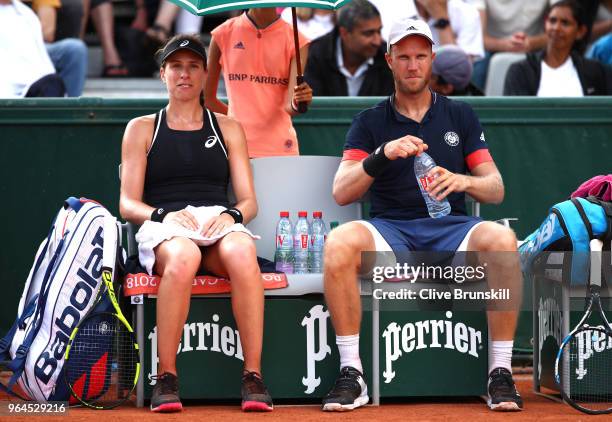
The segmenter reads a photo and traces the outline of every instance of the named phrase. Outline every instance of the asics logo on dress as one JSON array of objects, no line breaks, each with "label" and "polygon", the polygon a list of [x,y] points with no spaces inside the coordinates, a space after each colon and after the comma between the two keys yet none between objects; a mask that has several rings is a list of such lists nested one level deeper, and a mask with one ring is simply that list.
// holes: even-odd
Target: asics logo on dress
[{"label": "asics logo on dress", "polygon": [[235,43],[234,49],[242,49],[244,50],[245,48],[244,43],[243,45],[242,41],[239,41],[236,45]]},{"label": "asics logo on dress", "polygon": [[219,143],[219,138],[215,135],[212,135],[208,137],[204,144],[206,148],[212,148],[218,141]]}]

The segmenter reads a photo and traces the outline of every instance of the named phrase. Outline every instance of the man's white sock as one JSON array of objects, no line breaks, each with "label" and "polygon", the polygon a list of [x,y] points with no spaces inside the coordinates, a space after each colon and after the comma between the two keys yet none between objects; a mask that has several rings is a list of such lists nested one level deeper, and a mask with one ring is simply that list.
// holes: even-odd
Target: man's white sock
[{"label": "man's white sock", "polygon": [[489,339],[489,367],[488,371],[489,375],[493,369],[501,367],[506,369],[512,373],[511,360],[512,357],[513,341],[493,341]]},{"label": "man's white sock", "polygon": [[363,370],[359,354],[359,334],[346,336],[336,336],[336,343],[339,351],[340,359],[340,369],[347,366],[353,367],[363,373]]}]

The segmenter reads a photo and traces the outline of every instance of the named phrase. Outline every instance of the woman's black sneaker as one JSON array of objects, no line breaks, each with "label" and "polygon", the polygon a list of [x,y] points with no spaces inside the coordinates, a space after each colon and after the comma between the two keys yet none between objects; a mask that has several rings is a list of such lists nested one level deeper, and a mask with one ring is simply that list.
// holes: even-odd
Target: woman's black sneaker
[{"label": "woman's black sneaker", "polygon": [[179,397],[178,383],[178,379],[176,375],[167,372],[151,378],[157,381],[153,389],[150,408],[154,412],[161,412],[165,413],[174,412],[178,412],[182,410],[182,404]]},{"label": "woman's black sneaker", "polygon": [[241,407],[243,411],[248,412],[257,411],[262,412],[273,411],[273,406],[272,399],[262,380],[261,375],[256,372],[252,371],[250,372],[245,372],[242,377],[242,383],[241,390],[242,402]]}]

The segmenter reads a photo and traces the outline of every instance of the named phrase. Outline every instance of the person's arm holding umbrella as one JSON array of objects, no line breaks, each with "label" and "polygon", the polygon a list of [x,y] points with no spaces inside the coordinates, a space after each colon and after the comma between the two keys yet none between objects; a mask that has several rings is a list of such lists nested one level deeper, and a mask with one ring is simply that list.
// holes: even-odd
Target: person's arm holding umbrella
[{"label": "person's arm holding umbrella", "polygon": [[208,79],[205,88],[205,103],[207,108],[212,111],[227,115],[228,113],[228,106],[219,100],[217,96],[218,85],[221,67],[220,61],[221,53],[213,35],[209,46],[208,61]]},{"label": "person's arm holding umbrella", "polygon": [[[290,75],[288,89],[288,98],[286,110],[292,116],[299,114],[298,107],[299,103],[304,103],[308,106],[312,101],[313,91],[309,84],[303,80],[302,74],[298,77],[296,56],[291,61]],[[306,66],[308,52],[308,44],[300,49],[300,56],[303,68]],[[301,82],[302,83],[297,83],[299,77]]]}]

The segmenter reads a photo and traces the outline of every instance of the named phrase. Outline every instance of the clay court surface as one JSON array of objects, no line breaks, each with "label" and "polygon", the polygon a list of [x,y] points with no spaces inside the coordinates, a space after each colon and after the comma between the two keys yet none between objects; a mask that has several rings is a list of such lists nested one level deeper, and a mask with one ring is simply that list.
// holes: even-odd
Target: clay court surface
[{"label": "clay court surface", "polygon": [[[318,405],[295,405],[277,404],[273,412],[262,414],[245,414],[240,411],[238,404],[215,405],[189,402],[183,412],[178,414],[153,414],[146,408],[139,409],[128,405],[109,411],[99,411],[80,408],[70,408],[68,416],[45,416],[41,421],[91,421],[130,422],[162,420],[167,421],[275,421],[311,422],[318,421],[383,421],[387,422],[400,421],[547,421],[612,420],[612,416],[591,416],[583,414],[566,405],[535,395],[532,391],[531,375],[516,375],[517,386],[525,401],[525,411],[513,413],[496,413],[489,410],[481,399],[473,397],[446,399],[418,399],[386,401],[379,407],[370,406],[346,413],[322,413]],[[16,416],[0,417],[8,422],[31,421],[33,417],[24,415]]]}]

